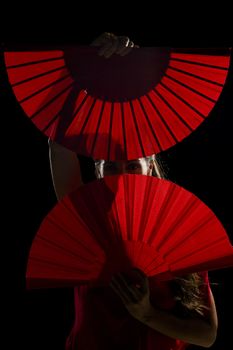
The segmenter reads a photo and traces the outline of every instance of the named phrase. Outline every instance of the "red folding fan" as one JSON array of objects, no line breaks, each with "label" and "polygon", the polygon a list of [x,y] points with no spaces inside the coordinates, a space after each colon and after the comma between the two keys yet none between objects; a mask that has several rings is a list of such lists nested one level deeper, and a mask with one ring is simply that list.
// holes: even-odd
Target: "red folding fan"
[{"label": "red folding fan", "polygon": [[57,204],[44,220],[32,244],[27,269],[27,287],[32,288],[40,288],[74,286],[83,283],[91,283],[103,285],[108,282],[114,273],[121,271],[126,272],[133,267],[137,267],[145,272],[149,276],[155,276],[161,279],[169,279],[177,275],[185,273],[233,266],[233,248],[223,227],[211,210],[193,194],[169,181],[147,176],[127,174],[119,176],[110,176],[87,184],[72,193]]},{"label": "red folding fan", "polygon": [[229,67],[230,53],[229,49],[173,49],[156,47],[135,49],[124,57],[114,54],[109,60],[97,55],[97,48],[85,46],[68,48],[61,50],[5,52],[5,62],[10,82],[16,97],[26,114],[39,129],[52,139],[78,153],[98,159],[112,160],[133,159],[150,155],[169,148],[189,135],[209,114],[218,99],[224,85]]}]

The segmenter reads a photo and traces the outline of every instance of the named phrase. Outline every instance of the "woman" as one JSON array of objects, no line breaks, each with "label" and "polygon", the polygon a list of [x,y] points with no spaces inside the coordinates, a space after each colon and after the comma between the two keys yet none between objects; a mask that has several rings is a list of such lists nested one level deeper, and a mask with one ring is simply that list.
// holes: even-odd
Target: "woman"
[{"label": "woman", "polygon": [[[91,289],[85,286],[75,288],[75,321],[74,326],[67,340],[66,349],[71,350],[81,349],[95,350],[99,349],[144,350],[158,349],[163,350],[180,350],[186,348],[187,344],[193,344],[209,348],[215,341],[217,330],[217,316],[214,299],[208,283],[207,273],[193,274],[168,282],[158,282],[150,280],[139,270],[133,269],[130,276],[119,274],[113,277],[109,288],[99,288]],[[58,200],[82,184],[79,162],[76,154],[49,140],[50,154],[50,163],[54,187]],[[95,173],[97,178],[101,178],[107,175],[130,173],[152,176],[163,177],[159,164],[155,156],[126,161],[114,162],[102,160],[95,160]],[[128,54],[134,45],[127,37],[117,37],[109,33],[104,33],[91,44],[100,47],[99,54],[108,58],[114,53],[122,55]]]},{"label": "woman", "polygon": [[[85,286],[75,288],[75,310],[76,320],[72,331],[67,341],[67,350],[86,349],[120,349],[134,350],[142,349],[149,350],[159,346],[159,350],[178,349],[184,349],[188,343],[206,347],[210,347],[215,341],[217,329],[217,315],[213,296],[209,286],[207,274],[192,274],[167,283],[149,281],[141,271],[134,269],[131,276],[126,276],[122,274],[113,277],[110,288],[98,288],[91,290]],[[59,199],[82,184],[79,162],[76,154],[50,141],[50,161],[55,191]],[[155,156],[128,161],[110,162],[102,160],[95,161],[95,173],[97,178],[101,178],[107,175],[130,173],[152,176],[163,177],[161,170]],[[132,283],[132,280],[137,280],[137,283]],[[153,290],[153,297],[149,294]]]}]

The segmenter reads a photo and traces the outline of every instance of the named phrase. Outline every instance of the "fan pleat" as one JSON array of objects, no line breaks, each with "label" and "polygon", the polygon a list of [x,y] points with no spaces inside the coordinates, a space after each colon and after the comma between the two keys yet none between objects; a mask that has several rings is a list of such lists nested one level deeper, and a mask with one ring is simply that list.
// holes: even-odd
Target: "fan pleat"
[{"label": "fan pleat", "polygon": [[202,78],[205,80],[211,81],[215,81],[220,84],[224,84],[226,76],[225,70],[222,70],[218,68],[205,67],[188,63],[175,61],[171,60],[169,66],[170,67],[176,68],[180,70],[182,72],[186,72],[192,74],[192,75],[197,77]]},{"label": "fan pleat", "polygon": [[233,266],[233,248],[222,225],[209,208],[190,192],[169,181],[142,175],[129,175],[109,176],[83,186],[66,197],[54,207],[43,222],[33,242],[30,253],[27,272],[28,286],[45,287],[53,287],[57,285],[69,286],[73,283],[108,283],[113,274],[120,271],[126,271],[134,266],[140,268],[149,276],[159,279],[167,279],[183,273]]},{"label": "fan pleat", "polygon": [[61,60],[54,62],[55,61],[41,63],[34,65],[29,65],[21,67],[9,68],[10,69],[11,77],[12,77],[10,81],[13,87],[19,86],[23,86],[23,91],[24,89],[24,84],[31,83],[35,83],[35,85],[39,85],[38,84],[36,80],[40,78],[45,78],[49,75],[55,72],[59,73],[63,70],[67,72],[65,65],[63,60]]},{"label": "fan pleat", "polygon": [[[107,151],[108,149],[107,158],[105,159],[110,159],[111,149],[112,137],[112,133],[113,117],[114,107],[113,103],[111,103],[110,120],[109,134],[108,143],[108,147]],[[104,159],[106,158],[99,156],[101,157],[97,157],[100,159]]]},{"label": "fan pleat", "polygon": [[[140,104],[140,107],[142,111],[142,116],[144,116],[148,131],[147,134],[145,132],[145,137],[143,138],[144,144],[144,146],[146,150],[146,154],[152,154],[156,148],[162,151],[163,147],[162,149],[158,136],[160,136],[160,132],[157,132],[157,135],[155,131],[157,128],[155,121],[151,122],[152,116],[152,112],[151,115],[149,110],[148,112],[143,102],[143,98],[142,98],[138,100]],[[161,128],[161,134],[163,134],[163,130]]]},{"label": "fan pleat", "polygon": [[[180,100],[175,98],[174,100],[174,95],[170,94],[160,83],[156,90],[152,91],[151,96],[153,98],[154,104],[157,108],[158,113],[161,119],[172,136],[174,140],[173,141],[177,142],[181,140],[187,132],[191,132],[192,129],[185,118],[181,113],[186,106],[187,105],[182,104],[182,109],[180,112],[179,108]],[[197,115],[192,115],[193,111],[189,108],[188,110],[191,114],[191,118],[195,119]],[[173,103],[174,101],[174,107]]]},{"label": "fan pleat", "polygon": [[[48,96],[47,97],[46,93],[38,95],[33,98],[34,104],[30,103],[32,102],[26,101],[25,104],[28,104],[28,108],[33,112],[34,110],[35,112],[31,115],[31,120],[36,120],[36,122],[42,126],[43,124],[43,129],[46,128],[47,130],[48,122],[50,122],[54,117],[54,115],[58,115],[59,112],[66,100],[71,90],[71,86],[73,85],[67,82],[67,86],[55,96],[51,99],[50,99],[39,109],[35,111],[35,109],[36,104],[46,101]],[[43,100],[44,97],[44,101]]]},{"label": "fan pleat", "polygon": [[[53,88],[52,93],[51,95],[51,90],[47,91],[43,89],[33,94],[30,98],[30,100],[26,98],[25,97],[22,101],[22,105],[30,114],[31,118],[34,118],[36,116],[40,115],[41,112],[45,109],[51,105],[55,108],[56,112],[59,112],[65,100],[64,99],[62,95],[62,94],[66,93],[68,89],[72,86],[72,79],[68,78],[60,80],[57,84],[53,84],[54,86],[54,90]],[[51,112],[47,115],[50,116]],[[62,104],[60,100],[60,98],[62,100]],[[47,121],[45,118],[45,122]],[[37,122],[41,122],[37,120]],[[67,95],[64,96],[67,97]]]},{"label": "fan pleat", "polygon": [[125,117],[124,121],[126,136],[126,140],[127,159],[137,159],[139,154],[142,154],[143,150],[142,145],[141,147],[141,142],[139,142],[139,138],[141,140],[137,124],[137,122],[135,119],[135,115],[133,110],[132,109],[132,104],[129,103],[131,102],[125,102],[123,103],[124,109],[124,117]]},{"label": "fan pleat", "polygon": [[[163,101],[158,95],[155,91],[151,91],[146,97],[142,98],[142,102],[147,110],[148,115],[150,115],[153,122],[154,128],[156,132],[159,146],[159,150],[163,149],[169,145],[177,142],[177,138],[175,134],[172,130],[173,124],[176,128],[177,121],[172,114],[171,110],[166,111],[167,107],[167,103],[163,103]],[[161,105],[163,109],[163,115],[161,112]],[[182,128],[184,125],[178,125]],[[172,118],[172,122],[168,120]]]},{"label": "fan pleat", "polygon": [[36,63],[47,61],[60,59],[63,58],[63,51],[59,51],[54,50],[50,51],[38,51],[34,52],[30,51],[22,52],[5,52],[4,54],[7,61],[7,68],[9,68]]},{"label": "fan pleat", "polygon": [[213,102],[217,101],[218,97],[221,92],[222,87],[219,86],[215,84],[204,81],[194,77],[188,76],[184,74],[171,69],[166,70],[166,76],[170,78],[171,79],[175,79],[176,82],[184,85],[189,88],[194,90],[196,93],[203,94],[201,95],[207,98],[207,97],[213,101]]},{"label": "fan pleat", "polygon": [[[90,103],[90,99],[87,94],[85,90],[81,90],[76,98],[75,97],[74,111],[71,115],[70,118],[62,118],[61,122],[63,122],[63,124],[59,124],[55,134],[54,135],[54,139],[58,141],[59,137],[63,137],[63,135],[65,139],[67,144],[68,144],[68,146],[71,139],[74,143],[75,133],[75,126],[80,123],[78,115],[79,116],[81,116],[83,112],[79,112],[85,110],[86,108]],[[64,129],[65,130],[61,130],[61,125]]]},{"label": "fan pleat", "polygon": [[[192,236],[196,229],[195,225],[200,225],[202,222],[202,215],[207,211],[202,211],[200,207],[198,207],[198,202],[195,202],[195,200],[190,198],[181,193],[182,194],[178,194],[179,199],[178,199],[177,203],[170,207],[167,214],[163,219],[163,223],[161,226],[162,219],[160,215],[160,225],[159,236],[158,238],[160,242],[158,248],[161,251],[169,251],[169,249],[173,249],[175,245],[183,242],[184,234],[185,229],[185,237]],[[189,228],[188,224],[189,220],[193,223]],[[183,207],[182,201],[184,201],[185,207]],[[172,234],[176,232],[175,236]],[[201,230],[197,231],[200,232]]]},{"label": "fan pleat", "polygon": [[[93,135],[93,140],[91,148],[91,154],[93,154],[96,147],[97,140],[98,136],[101,136],[100,132],[100,128],[101,122],[103,116],[105,104],[105,102],[99,101],[96,102],[99,104],[99,110],[97,124],[94,136]],[[96,115],[97,117],[97,114]],[[93,130],[92,131],[93,133]]]},{"label": "fan pleat", "polygon": [[216,101],[207,95],[202,93],[201,90],[202,89],[198,90],[192,87],[184,82],[180,81],[175,78],[171,76],[166,75],[166,78],[172,82],[174,82],[174,83],[184,87],[191,91],[195,94],[200,96],[203,97],[203,102],[205,99],[211,101],[209,102],[215,103]]},{"label": "fan pleat", "polygon": [[200,113],[200,115],[206,116],[209,111],[213,106],[213,102],[212,102],[198,94],[197,94],[190,90],[173,81],[169,80],[165,75],[162,82],[161,83],[162,85],[179,99],[190,106],[192,106],[192,108]]},{"label": "fan pleat", "polygon": [[[179,115],[180,120],[182,120],[186,127],[188,125],[190,129],[194,129],[201,123],[199,122],[204,120],[204,115],[203,115],[186,101],[177,96],[175,92],[166,87],[161,84],[160,83],[156,90],[160,97],[161,99],[163,96],[163,101],[167,101],[166,102],[169,107],[173,106],[173,110],[176,114],[177,117]],[[172,119],[171,121],[171,126],[172,124]]]},{"label": "fan pleat", "polygon": [[101,153],[102,151],[102,158],[104,159],[108,159],[109,157],[109,144],[110,134],[109,132],[110,128],[111,116],[111,112],[112,104],[108,102],[104,102],[103,105],[103,110],[102,110],[99,118],[98,131],[96,131],[96,138],[94,143],[93,144],[92,154],[94,159],[98,159],[98,157]]},{"label": "fan pleat", "polygon": [[125,120],[127,117],[124,112],[125,112],[124,106],[123,102],[121,105],[120,103],[121,113],[122,121],[121,119],[122,126],[123,142],[123,152],[125,152],[125,159],[128,159],[127,145],[126,136],[126,131],[127,133],[125,126]]},{"label": "fan pleat", "polygon": [[26,100],[31,98],[35,95],[47,89],[53,88],[54,84],[55,85],[64,79],[68,77],[67,71],[64,69],[62,70],[56,71],[41,77],[41,76],[37,78],[24,83],[24,88],[22,89],[19,85],[15,86],[15,93],[17,94],[20,104]]},{"label": "fan pleat", "polygon": [[229,65],[229,60],[230,60],[229,56],[218,56],[214,55],[212,56],[208,55],[188,54],[175,53],[171,53],[171,59],[184,62],[188,62],[192,64],[201,64],[204,66],[210,67],[214,67],[219,69],[223,69],[227,70]]},{"label": "fan pleat", "polygon": [[82,136],[80,139],[83,139],[83,143],[86,148],[86,149],[91,151],[94,147],[95,140],[97,136],[99,123],[100,121],[101,116],[101,112],[103,109],[103,102],[99,100],[95,100],[93,106],[93,108],[91,108],[87,118],[87,122],[83,127],[81,132]]},{"label": "fan pleat", "polygon": [[89,96],[82,95],[82,98],[77,105],[77,108],[75,112],[75,117],[70,123],[67,127],[65,136],[67,141],[68,146],[69,145],[73,143],[71,142],[76,142],[76,147],[79,147],[86,151],[86,143],[87,139],[84,134],[81,134],[79,138],[76,138],[75,135],[85,130],[85,127],[91,115],[91,113],[96,101],[97,100]]},{"label": "fan pleat", "polygon": [[120,103],[117,102],[113,104],[112,127],[111,132],[111,142],[110,155],[110,159],[115,159],[113,158],[120,159],[124,159],[125,157],[125,152],[124,141],[122,123],[122,112]]}]

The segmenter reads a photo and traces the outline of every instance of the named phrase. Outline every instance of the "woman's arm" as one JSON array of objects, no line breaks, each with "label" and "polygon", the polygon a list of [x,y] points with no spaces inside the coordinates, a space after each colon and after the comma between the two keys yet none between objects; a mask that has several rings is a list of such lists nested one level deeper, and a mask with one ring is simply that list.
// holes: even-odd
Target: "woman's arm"
[{"label": "woman's arm", "polygon": [[[79,162],[76,154],[49,139],[49,149],[50,165],[53,183],[55,192],[58,200],[62,199],[64,196],[77,188],[82,185],[82,182]],[[106,58],[110,58],[113,54],[117,54],[123,56],[127,55],[132,49],[132,48],[139,47],[133,43],[127,36],[117,36],[111,33],[104,32],[97,38],[91,43],[91,46],[95,46],[99,48],[98,52],[100,56],[104,56]]]},{"label": "woman's arm", "polygon": [[80,168],[79,161],[77,157],[76,153],[73,152],[56,143],[49,139],[48,143],[49,145],[49,152],[50,166],[53,183],[54,189],[58,200],[60,200],[67,194],[78,188],[82,183]]},{"label": "woman's arm", "polygon": [[130,282],[121,274],[119,274],[112,279],[111,286],[122,300],[125,306],[131,315],[149,327],[163,334],[172,338],[181,340],[187,343],[209,348],[215,342],[217,331],[217,324],[218,324],[215,304],[212,292],[209,289],[208,298],[208,302],[209,312],[203,319],[199,318],[182,319],[175,316],[171,313],[166,311],[158,309],[151,305],[149,294],[149,286],[147,277],[140,270],[135,270],[140,281],[140,288],[128,283]]},{"label": "woman's arm", "polygon": [[140,320],[142,322],[148,326],[170,337],[181,340],[188,343],[204,347],[208,347],[212,346],[215,341],[217,333],[217,316],[215,304],[212,292],[210,290],[209,301],[209,313],[208,317],[202,319],[197,317],[198,318],[182,319],[176,317],[170,313],[156,309],[150,305],[150,307]]}]

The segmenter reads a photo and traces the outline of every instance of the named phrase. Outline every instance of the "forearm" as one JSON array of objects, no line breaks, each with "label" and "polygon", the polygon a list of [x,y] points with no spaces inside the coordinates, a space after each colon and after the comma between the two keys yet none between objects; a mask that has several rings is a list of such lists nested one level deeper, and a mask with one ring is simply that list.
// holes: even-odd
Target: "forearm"
[{"label": "forearm", "polygon": [[81,174],[79,162],[76,154],[60,145],[50,140],[49,143],[49,151],[50,165],[53,183],[56,195],[59,200],[67,194],[71,192],[77,188],[82,184]]},{"label": "forearm", "polygon": [[149,327],[169,337],[181,340],[190,344],[206,347],[210,347],[214,342],[216,337],[216,333],[208,322],[204,320],[196,318],[188,319],[181,319],[165,311],[156,309],[151,306],[151,307],[144,319],[140,321]]}]

